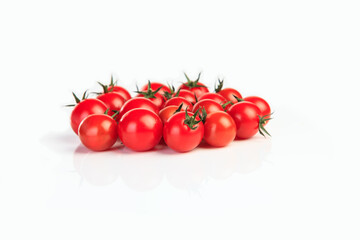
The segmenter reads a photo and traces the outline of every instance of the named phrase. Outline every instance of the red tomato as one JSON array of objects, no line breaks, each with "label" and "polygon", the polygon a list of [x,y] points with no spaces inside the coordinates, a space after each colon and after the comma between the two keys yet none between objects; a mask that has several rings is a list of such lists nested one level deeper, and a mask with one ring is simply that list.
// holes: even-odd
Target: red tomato
[{"label": "red tomato", "polygon": [[183,112],[179,112],[169,118],[167,122],[165,123],[163,131],[163,137],[166,144],[172,149],[179,152],[187,152],[192,150],[197,147],[200,143],[204,135],[204,127],[202,122],[197,116],[192,113]]},{"label": "red tomato", "polygon": [[117,139],[117,124],[113,118],[107,115],[103,114],[95,114],[87,117],[83,120],[79,126],[79,137],[82,143],[88,148],[95,151],[103,151],[109,149],[113,146]]},{"label": "red tomato", "polygon": [[[168,106],[163,108],[159,113],[159,117],[160,117],[164,125],[166,121],[176,112],[179,107],[177,106],[175,106],[171,105],[173,106]],[[180,111],[185,111],[184,109],[180,109]]]},{"label": "red tomato", "polygon": [[108,92],[115,92],[119,94],[123,97],[125,101],[127,101],[132,98],[131,97],[130,93],[124,88],[120,86],[109,86],[108,88]]},{"label": "red tomato", "polygon": [[[161,87],[161,88],[158,93],[161,95],[162,95],[166,92],[171,93],[171,89],[167,86],[161,83],[155,82],[151,82],[150,85],[152,90],[154,91]],[[145,93],[148,89],[148,84],[144,86],[141,89],[141,91],[145,91]]]},{"label": "red tomato", "polygon": [[[115,113],[112,111],[120,111],[125,102],[124,98],[119,94],[115,92],[110,92],[102,94],[96,97],[98,99],[105,103],[108,109],[109,107],[108,115],[111,116]],[[117,121],[119,120],[118,116],[116,116],[115,119]]]},{"label": "red tomato", "polygon": [[227,101],[222,95],[215,93],[206,93],[204,94],[198,99],[199,101],[205,99],[210,99],[215,101],[220,104],[223,104],[227,102]]},{"label": "red tomato", "polygon": [[134,109],[127,112],[121,119],[118,125],[118,134],[120,139],[125,146],[135,151],[146,151],[151,149],[156,146],[159,142],[162,136],[162,131],[163,125],[159,116],[155,113],[147,109]]},{"label": "red tomato", "polygon": [[224,112],[214,112],[207,115],[204,126],[204,140],[210,145],[216,147],[222,147],[227,145],[235,139],[236,133],[236,125],[233,119],[228,113]]},{"label": "red tomato", "polygon": [[251,137],[255,135],[259,130],[259,126],[260,120],[259,116],[261,113],[259,108],[254,104],[249,102],[243,101],[244,102],[239,102],[230,107],[229,111],[228,112],[234,120],[235,121],[237,130],[236,131],[236,135],[238,139],[246,139]]},{"label": "red tomato", "polygon": [[107,107],[103,102],[97,99],[86,99],[84,100],[79,102],[74,108],[71,114],[71,126],[73,130],[77,135],[78,133],[78,129],[80,124],[83,119],[90,115],[95,114],[102,114],[106,111]]},{"label": "red tomato", "polygon": [[158,108],[153,102],[148,99],[141,97],[135,97],[126,102],[125,103],[121,109],[119,116],[119,119],[121,119],[124,114],[129,111],[136,108],[148,109],[148,110],[152,111],[157,114],[159,113],[159,109]]},{"label": "red tomato", "polygon": [[171,106],[177,106],[177,107],[183,104],[182,109],[183,110],[188,109],[188,111],[191,111],[193,107],[192,106],[191,102],[182,97],[175,97],[170,99],[165,102],[164,107]]},{"label": "red tomato", "polygon": [[190,80],[188,76],[184,73],[185,76],[187,80],[187,82],[182,84],[180,87],[180,89],[184,89],[189,90],[195,94],[198,98],[202,96],[205,93],[209,92],[208,88],[202,83],[199,82],[199,81],[201,74],[200,72],[196,80]]},{"label": "red tomato", "polygon": [[234,96],[234,95],[238,97],[238,98],[242,98],[241,94],[236,90],[232,88],[226,88],[217,93],[219,94],[225,98],[227,103],[227,101],[230,101],[233,103],[237,103],[238,102]]},{"label": "red tomato", "polygon": [[260,115],[263,116],[270,115],[271,113],[270,105],[263,99],[259,97],[255,96],[248,96],[250,97],[246,97],[242,100],[254,103],[260,110]]},{"label": "red tomato", "polygon": [[201,110],[204,108],[207,114],[209,114],[215,112],[222,112],[224,111],[222,106],[218,103],[213,100],[209,99],[205,99],[196,103],[193,107],[193,112],[195,112],[199,109]]},{"label": "red tomato", "polygon": [[[194,93],[192,91],[185,89],[180,89],[179,94],[178,93],[177,97],[182,97],[189,101],[190,102],[194,104],[196,101]],[[174,95],[175,97],[175,94]]]}]

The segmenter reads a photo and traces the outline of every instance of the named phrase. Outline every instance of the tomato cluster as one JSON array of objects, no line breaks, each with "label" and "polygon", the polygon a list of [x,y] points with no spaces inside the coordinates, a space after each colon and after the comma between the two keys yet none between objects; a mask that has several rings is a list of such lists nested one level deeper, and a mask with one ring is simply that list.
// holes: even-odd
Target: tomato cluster
[{"label": "tomato cluster", "polygon": [[177,152],[187,152],[193,150],[203,141],[213,147],[224,147],[235,139],[246,139],[252,137],[258,132],[264,136],[269,134],[264,127],[270,119],[271,113],[269,104],[262,98],[255,96],[243,97],[235,88],[223,88],[223,81],[219,80],[218,85],[213,93],[209,92],[208,87],[199,81],[200,73],[196,80],[192,80],[185,74],[187,81],[180,86],[176,92],[174,86],[167,86],[161,83],[151,82],[136,91],[137,95],[133,98],[126,89],[116,85],[112,77],[109,85],[100,84],[103,92],[97,93],[96,98],[88,98],[87,92],[84,93],[81,100],[73,93],[76,103],[71,115],[71,126],[73,130],[79,137],[84,146],[95,151],[103,151],[111,148],[118,139],[127,147],[135,151],[146,151],[152,149],[163,139],[166,145]]}]

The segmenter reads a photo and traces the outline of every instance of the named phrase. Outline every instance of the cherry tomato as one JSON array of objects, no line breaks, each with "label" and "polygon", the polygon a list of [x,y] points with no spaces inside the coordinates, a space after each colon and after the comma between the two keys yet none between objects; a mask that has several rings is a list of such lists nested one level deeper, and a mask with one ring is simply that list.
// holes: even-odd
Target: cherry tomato
[{"label": "cherry tomato", "polygon": [[124,99],[126,101],[127,101],[132,98],[131,97],[130,93],[124,88],[120,86],[109,86],[108,88],[108,92],[112,92],[120,94]]},{"label": "cherry tomato", "polygon": [[225,98],[227,103],[227,101],[230,101],[233,103],[237,103],[238,102],[234,96],[234,95],[238,97],[238,98],[242,98],[241,94],[236,90],[232,88],[226,88],[217,93],[219,94]]},{"label": "cherry tomato", "polygon": [[118,125],[118,134],[120,139],[125,146],[135,151],[146,151],[151,149],[156,146],[159,142],[162,136],[162,131],[163,125],[160,118],[157,114],[150,110],[146,109],[133,109],[124,114]]},{"label": "cherry tomato", "polygon": [[188,109],[188,111],[191,111],[193,107],[192,106],[191,102],[182,97],[175,97],[170,99],[165,102],[164,107],[171,106],[179,106],[183,103],[182,110]]},{"label": "cherry tomato", "polygon": [[206,93],[204,94],[198,99],[199,101],[205,99],[210,99],[215,101],[220,104],[223,104],[227,102],[227,101],[222,95],[215,93]]},{"label": "cherry tomato", "polygon": [[147,96],[143,94],[139,94],[135,97],[143,97],[148,99],[154,103],[158,108],[159,109],[161,109],[165,101],[163,96],[158,93],[156,93],[155,92],[154,97],[145,97]]},{"label": "cherry tomato", "polygon": [[[177,97],[182,97],[184,98],[193,104],[196,102],[195,96],[193,92],[189,90],[185,89],[180,89],[179,94],[178,93]],[[176,94],[172,95],[175,96],[175,95]]]},{"label": "cherry tomato", "polygon": [[200,143],[204,135],[204,127],[201,121],[197,116],[190,112],[179,112],[170,117],[167,121],[164,126],[163,133],[163,137],[166,144],[172,149],[179,152],[187,152],[192,150],[197,147]]},{"label": "cherry tomato", "polygon": [[[164,107],[159,113],[159,117],[160,117],[163,123],[164,125],[165,123],[171,116],[175,114],[179,107],[177,106],[172,105],[170,106]],[[180,109],[180,111],[185,111],[184,109]]]},{"label": "cherry tomato", "polygon": [[205,99],[196,103],[193,107],[193,112],[196,112],[199,108],[200,110],[205,109],[206,113],[209,114],[215,112],[222,112],[224,111],[222,106],[218,103],[213,100],[209,99]]},{"label": "cherry tomato", "polygon": [[[108,109],[109,107],[108,115],[111,116],[114,114],[114,111],[120,111],[125,102],[124,98],[118,93],[114,92],[110,92],[102,94],[96,97],[98,99],[105,103]],[[119,120],[118,116],[116,116],[114,121],[118,121]]]},{"label": "cherry tomato", "polygon": [[246,97],[242,100],[254,103],[260,110],[260,115],[263,116],[270,115],[271,113],[270,105],[263,99],[259,97],[255,96],[248,96],[250,97]]},{"label": "cherry tomato", "polygon": [[222,111],[220,112],[214,112],[207,115],[204,126],[204,140],[210,145],[216,147],[222,147],[227,145],[235,139],[236,133],[236,125],[233,119],[228,113]]},{"label": "cherry tomato", "polygon": [[109,149],[113,146],[117,139],[117,124],[113,118],[107,115],[103,114],[95,114],[87,117],[80,123],[79,128],[79,137],[82,143],[89,149],[96,151],[103,151]]},{"label": "cherry tomato", "polygon": [[234,120],[235,121],[237,130],[236,131],[236,135],[238,139],[246,139],[251,137],[255,135],[259,130],[259,126],[260,120],[259,116],[261,113],[259,108],[254,104],[250,102],[242,101],[244,102],[239,102],[230,107],[229,111],[228,112]]},{"label": "cherry tomato", "polygon": [[74,108],[71,114],[71,126],[73,130],[77,135],[78,133],[78,128],[82,120],[88,116],[94,114],[102,114],[106,111],[107,107],[103,102],[97,99],[86,99],[81,101],[74,107]]},{"label": "cherry tomato", "polygon": [[121,119],[124,114],[129,111],[136,108],[141,108],[150,110],[157,114],[159,113],[159,109],[158,108],[153,102],[148,99],[141,97],[136,97],[131,99],[126,102],[125,103],[121,109],[119,116],[119,119]]},{"label": "cherry tomato", "polygon": [[[161,87],[161,88],[158,93],[161,95],[162,95],[166,92],[171,93],[171,89],[169,87],[164,84],[156,82],[151,82],[151,84],[150,85],[152,90],[154,91]],[[148,85],[149,84],[145,85],[141,88],[141,91],[147,91],[148,89]]]},{"label": "cherry tomato", "polygon": [[204,94],[210,91],[208,89],[203,83],[199,82],[199,81],[201,74],[200,72],[196,80],[190,80],[188,76],[184,73],[185,76],[187,80],[187,82],[182,84],[180,87],[180,89],[184,89],[189,90],[195,94],[198,98],[202,96]]},{"label": "cherry tomato", "polygon": [[[137,97],[143,97],[148,99],[154,103],[159,109],[161,109],[165,101],[165,99],[163,95],[159,93],[164,86],[161,84],[157,83],[153,84],[153,85],[155,85],[152,87],[152,83],[149,80],[147,87],[144,86],[143,89],[145,88],[147,90],[143,91],[137,90],[136,92],[138,93]],[[153,88],[155,86],[159,86],[158,87],[157,89],[153,89]]]}]

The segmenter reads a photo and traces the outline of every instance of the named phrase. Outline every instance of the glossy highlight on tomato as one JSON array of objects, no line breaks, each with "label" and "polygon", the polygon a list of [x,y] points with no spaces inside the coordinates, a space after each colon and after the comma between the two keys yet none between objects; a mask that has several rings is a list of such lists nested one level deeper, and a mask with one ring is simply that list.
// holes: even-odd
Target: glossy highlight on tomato
[{"label": "glossy highlight on tomato", "polygon": [[218,103],[221,104],[223,104],[227,102],[227,101],[222,95],[215,93],[207,93],[203,94],[201,97],[200,96],[198,100],[200,101],[205,99],[209,99],[213,100]]},{"label": "glossy highlight on tomato", "polygon": [[127,112],[133,109],[139,108],[146,109],[152,111],[157,114],[159,113],[159,109],[158,108],[153,102],[148,99],[141,97],[135,97],[126,102],[123,106],[121,110],[119,115],[119,119]]},{"label": "glossy highlight on tomato", "polygon": [[208,115],[209,114],[215,112],[223,112],[224,110],[222,106],[220,104],[213,100],[209,99],[204,99],[196,103],[193,107],[193,112],[195,112],[200,109],[202,112],[202,109],[204,109]]},{"label": "glossy highlight on tomato", "polygon": [[227,145],[235,139],[236,133],[236,125],[234,121],[228,113],[220,111],[222,112],[214,112],[207,115],[204,126],[204,140],[210,145],[216,147],[223,147]]}]

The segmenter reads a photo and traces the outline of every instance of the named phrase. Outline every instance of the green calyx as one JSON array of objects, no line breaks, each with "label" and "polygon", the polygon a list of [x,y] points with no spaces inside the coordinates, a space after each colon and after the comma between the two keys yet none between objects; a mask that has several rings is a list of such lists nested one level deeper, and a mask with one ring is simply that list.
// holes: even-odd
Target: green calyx
[{"label": "green calyx", "polygon": [[139,86],[136,86],[137,90],[138,91],[134,91],[137,93],[142,95],[146,98],[156,98],[155,94],[161,90],[162,86],[157,89],[154,92],[151,88],[151,83],[152,82],[148,81],[148,86],[147,91],[140,91],[138,87]]},{"label": "green calyx", "polygon": [[[115,114],[111,115],[111,119],[112,117],[114,119],[119,113],[119,111],[115,110],[113,110],[111,111]],[[105,115],[109,115],[108,114],[110,110],[110,108],[107,108],[105,112],[104,113]]]},{"label": "green calyx", "polygon": [[114,86],[118,85],[117,84],[117,79],[114,83],[113,75],[111,75],[111,80],[109,86],[108,84],[108,88],[110,92],[113,91]]},{"label": "green calyx", "polygon": [[259,132],[262,136],[266,137],[266,135],[271,136],[265,128],[264,126],[266,122],[272,119],[271,116],[273,113],[270,114],[262,116],[258,115],[259,119]]},{"label": "green calyx", "polygon": [[191,80],[185,72],[184,74],[187,80],[187,82],[183,84],[185,85],[191,89],[191,88],[198,87],[203,87],[207,88],[207,86],[202,85],[198,84],[199,80],[200,80],[201,72],[198,74],[198,78],[195,80]]},{"label": "green calyx", "polygon": [[221,91],[223,87],[224,79],[222,80],[221,81],[219,77],[218,82],[218,83],[217,87],[215,82],[215,92],[217,93]]},{"label": "green calyx", "polygon": [[222,104],[221,105],[225,112],[225,110],[226,106],[230,104],[232,105],[234,104],[230,101],[227,102]]},{"label": "green calyx", "polygon": [[198,128],[198,126],[194,126],[201,122],[201,120],[196,120],[196,119],[197,114],[198,116],[199,110],[196,111],[194,115],[190,117],[188,114],[187,109],[186,107],[185,113],[185,117],[184,124],[185,124],[192,130],[194,130]]},{"label": "green calyx", "polygon": [[244,99],[240,98],[235,95],[232,96],[239,102],[241,102],[246,101]]},{"label": "green calyx", "polygon": [[163,95],[166,99],[167,100],[168,100],[174,97],[177,97],[179,94],[180,89],[177,91],[175,95],[174,96],[175,91],[175,87],[172,85],[168,84],[168,86],[171,92],[170,93],[166,91],[165,91]]},{"label": "green calyx", "polygon": [[64,106],[66,107],[74,107],[75,105],[88,98],[88,94],[87,91],[89,90],[86,90],[83,94],[81,99],[78,98],[74,92],[72,92],[72,94],[75,100],[76,104],[70,104]]},{"label": "green calyx", "polygon": [[205,124],[206,119],[207,115],[207,113],[204,107],[202,107],[201,110],[201,112],[199,112],[199,116],[202,122]]},{"label": "green calyx", "polygon": [[182,108],[183,104],[184,103],[181,103],[178,108],[174,111],[173,115],[176,113],[180,112]]}]

